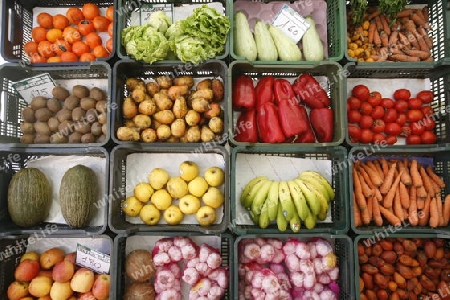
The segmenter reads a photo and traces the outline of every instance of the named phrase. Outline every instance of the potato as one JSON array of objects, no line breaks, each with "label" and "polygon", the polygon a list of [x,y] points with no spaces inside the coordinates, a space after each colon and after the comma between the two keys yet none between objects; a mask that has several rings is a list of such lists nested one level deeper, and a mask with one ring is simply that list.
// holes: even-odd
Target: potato
[{"label": "potato", "polygon": [[177,86],[171,86],[168,90],[167,95],[170,99],[174,100],[179,97],[187,95],[189,93],[190,87],[189,87],[185,85],[181,85]]},{"label": "potato", "polygon": [[34,138],[34,143],[37,144],[43,144],[50,143],[50,137],[49,135],[45,135],[37,134]]},{"label": "potato", "polygon": [[72,94],[77,97],[80,98],[88,97],[89,95],[89,90],[86,86],[80,85],[74,85],[72,89]]},{"label": "potato", "polygon": [[194,86],[194,78],[191,76],[187,75],[183,75],[183,76],[178,77],[173,80],[173,84],[177,86],[187,86],[190,88]]},{"label": "potato", "polygon": [[119,140],[126,141],[139,141],[140,136],[139,134],[139,130],[138,128],[124,127],[119,127],[117,131],[117,137]]},{"label": "potato", "polygon": [[44,97],[40,96],[37,96],[33,98],[30,104],[30,106],[33,110],[37,110],[41,108],[43,108],[47,106],[47,101],[48,99]]},{"label": "potato", "polygon": [[206,119],[211,119],[211,118],[220,116],[221,112],[221,109],[220,104],[216,103],[211,103],[210,105],[211,109],[203,113],[203,117],[208,118]]},{"label": "potato", "polygon": [[172,111],[170,110],[163,110],[154,114],[154,119],[159,122],[163,124],[170,124],[174,121],[175,117]]},{"label": "potato", "polygon": [[215,135],[213,131],[207,126],[203,126],[201,130],[201,138],[202,142],[208,142],[212,141],[215,137]]},{"label": "potato", "polygon": [[51,133],[51,131],[47,123],[45,122],[38,122],[34,123],[34,129],[37,134],[46,135],[50,135]]},{"label": "potato", "polygon": [[99,143],[101,143],[105,141],[106,140],[106,136],[107,135],[103,134],[98,137],[96,142]]},{"label": "potato", "polygon": [[215,133],[222,133],[222,132],[224,128],[224,124],[222,119],[218,117],[212,117],[208,123],[209,128]]},{"label": "potato", "polygon": [[30,107],[24,107],[22,111],[22,117],[25,122],[33,123],[36,122],[35,114],[34,110]]},{"label": "potato", "polygon": [[46,107],[42,108],[41,108],[35,111],[35,116],[37,120],[37,121],[42,122],[47,122],[48,120],[52,115],[51,111]]},{"label": "potato", "polygon": [[211,89],[212,87],[212,80],[210,79],[205,79],[201,81],[197,84],[196,88],[197,92],[198,90],[207,89]]},{"label": "potato", "polygon": [[[98,118],[98,114],[97,110],[93,108],[94,109],[90,109],[86,112],[85,119],[87,122],[93,124],[91,123],[97,122]],[[106,117],[106,114],[105,115]]]},{"label": "potato", "polygon": [[27,134],[33,134],[34,132],[34,124],[32,123],[24,122],[20,124],[20,129],[22,133]]},{"label": "potato", "polygon": [[86,133],[81,136],[81,142],[84,143],[94,143],[96,141],[95,136],[91,133]]},{"label": "potato", "polygon": [[156,76],[156,81],[161,89],[168,89],[171,85],[172,87],[172,79],[170,77],[166,76],[158,76],[157,78]]},{"label": "potato", "polygon": [[94,136],[98,136],[102,134],[102,126],[104,125],[100,124],[102,123],[96,122],[91,125],[91,132]]},{"label": "potato", "polygon": [[168,110],[172,108],[173,104],[172,100],[166,95],[159,93],[158,93],[154,95],[154,100],[155,102],[157,107],[161,110]]},{"label": "potato", "polygon": [[32,144],[34,142],[35,136],[34,134],[25,134],[20,137],[20,143],[28,144]]},{"label": "potato", "polygon": [[63,106],[65,109],[72,110],[77,107],[79,106],[80,102],[80,98],[77,97],[73,95],[71,95],[64,100],[64,104]]},{"label": "potato", "polygon": [[65,132],[69,133],[74,131],[74,125],[72,121],[68,120],[61,122],[60,123],[58,127],[58,132],[64,133]]},{"label": "potato", "polygon": [[157,121],[158,120],[153,119],[152,122],[151,128],[155,129],[155,130],[160,126],[163,124]]},{"label": "potato", "polygon": [[210,89],[204,89],[196,91],[189,95],[189,98],[193,100],[197,98],[201,98],[206,100],[209,102],[211,102],[213,98],[213,91]]},{"label": "potato", "polygon": [[144,101],[147,97],[147,95],[146,90],[140,89],[136,89],[134,90],[133,90],[130,96],[131,99],[137,103],[140,103]]},{"label": "potato", "polygon": [[53,88],[52,93],[53,97],[54,97],[59,100],[63,100],[68,97],[69,97],[70,94],[68,90],[63,87],[59,86],[57,86]]},{"label": "potato", "polygon": [[96,104],[95,108],[98,112],[103,113],[107,112],[107,101],[105,100],[99,100],[101,101],[97,101]]},{"label": "potato", "polygon": [[152,128],[147,128],[142,131],[140,135],[141,135],[141,140],[146,143],[149,143],[156,142],[157,138],[157,134],[155,130]]},{"label": "potato", "polygon": [[[136,282],[143,282],[147,281],[155,275],[156,269],[153,263],[152,256],[149,250],[136,250],[132,251],[127,255],[125,263],[125,272],[129,278]],[[135,272],[138,270],[143,270],[146,272]]]},{"label": "potato", "polygon": [[157,83],[155,82],[148,82],[146,85],[146,90],[148,94],[152,97],[157,93],[158,93],[160,89]]},{"label": "potato", "polygon": [[171,143],[178,143],[180,142],[180,138],[179,137],[171,136],[166,140],[166,142]]},{"label": "potato", "polygon": [[193,100],[192,98],[191,108],[200,113],[208,111],[211,108],[208,101],[206,99],[202,98],[194,98]]},{"label": "potato", "polygon": [[47,124],[48,123],[49,128],[52,132],[56,132],[58,131],[58,127],[60,123],[56,117],[52,117],[48,120]]},{"label": "potato", "polygon": [[200,121],[201,117],[199,113],[197,111],[193,110],[189,110],[186,115],[185,118],[186,123],[190,126],[196,126]]},{"label": "potato", "polygon": [[199,127],[197,126],[193,126],[188,129],[186,134],[186,138],[189,143],[199,142],[201,139],[201,132]]},{"label": "potato", "polygon": [[122,112],[124,117],[128,119],[131,119],[135,117],[138,111],[138,108],[132,98],[126,97],[122,105]]},{"label": "potato", "polygon": [[142,114],[150,116],[156,113],[156,109],[157,107],[155,101],[152,99],[147,99],[149,100],[144,100],[144,101],[140,103],[138,109],[140,114]]},{"label": "potato", "polygon": [[83,134],[89,133],[91,130],[91,125],[89,123],[81,121],[75,123],[75,128],[76,132]]},{"label": "potato", "polygon": [[134,117],[133,120],[137,127],[142,130],[143,129],[149,128],[151,125],[151,119],[149,116],[140,114]]},{"label": "potato", "polygon": [[180,137],[184,136],[186,129],[186,124],[184,120],[185,119],[176,119],[171,125],[171,132],[172,136],[176,137]]},{"label": "potato", "polygon": [[63,143],[67,143],[68,141],[68,140],[67,136],[64,135],[59,133],[55,133],[50,136],[50,143],[57,144]]},{"label": "potato", "polygon": [[77,107],[73,109],[71,114],[72,116],[72,120],[76,122],[81,121],[85,118],[86,111],[80,107]]},{"label": "potato", "polygon": [[127,127],[131,128],[133,127],[137,127],[133,120],[125,120],[124,126]]},{"label": "potato", "polygon": [[154,300],[156,296],[156,293],[151,283],[145,282],[140,283],[138,282],[134,282],[127,286],[126,291],[124,295],[123,300]]},{"label": "potato", "polygon": [[135,78],[128,78],[126,81],[126,87],[128,91],[133,91],[138,86],[144,86],[145,88],[145,83],[141,79]]},{"label": "potato", "polygon": [[59,100],[55,98],[50,98],[47,102],[47,108],[53,113],[57,113],[62,107],[60,100]]},{"label": "potato", "polygon": [[87,110],[95,108],[96,104],[96,100],[92,98],[81,98],[80,101],[80,107],[87,111]]},{"label": "potato", "polygon": [[99,115],[98,118],[98,122],[102,124],[106,124],[107,122],[107,117],[106,113],[103,113]]},{"label": "potato", "polygon": [[169,126],[165,124],[163,124],[159,126],[156,131],[158,139],[161,140],[167,140],[171,135],[171,130]]},{"label": "potato", "polygon": [[172,108],[172,110],[176,118],[184,118],[188,112],[189,109],[188,108],[187,103],[184,97],[181,96],[176,98],[174,104]]},{"label": "potato", "polygon": [[105,99],[105,94],[103,90],[97,87],[94,87],[90,89],[89,97],[95,99],[93,100],[99,101]]},{"label": "potato", "polygon": [[224,86],[222,81],[218,79],[213,79],[212,82],[211,88],[213,92],[213,96],[212,101],[217,102],[219,102],[223,100],[224,98]]},{"label": "potato", "polygon": [[76,132],[72,133],[69,137],[68,142],[71,143],[81,143],[81,138],[82,134],[78,132]]}]

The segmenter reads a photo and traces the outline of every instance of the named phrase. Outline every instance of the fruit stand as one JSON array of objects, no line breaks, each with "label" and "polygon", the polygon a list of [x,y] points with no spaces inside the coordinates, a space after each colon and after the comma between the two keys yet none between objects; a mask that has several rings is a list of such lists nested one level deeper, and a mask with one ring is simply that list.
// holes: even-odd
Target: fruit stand
[{"label": "fruit stand", "polygon": [[449,299],[450,250],[448,239],[450,216],[449,165],[450,39],[448,2],[432,0],[396,1],[337,0],[257,1],[237,0],[197,1],[8,0],[2,2],[1,56],[6,62],[0,66],[0,299],[25,300],[279,299]]}]

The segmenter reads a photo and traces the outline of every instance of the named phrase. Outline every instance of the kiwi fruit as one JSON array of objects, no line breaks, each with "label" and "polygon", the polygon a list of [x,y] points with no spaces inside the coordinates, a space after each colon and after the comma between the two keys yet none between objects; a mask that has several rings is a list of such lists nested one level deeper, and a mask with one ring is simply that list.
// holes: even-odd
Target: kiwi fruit
[{"label": "kiwi fruit", "polygon": [[85,109],[83,110],[88,110],[94,108],[95,108],[96,102],[96,100],[92,98],[81,98],[80,103],[81,108]]},{"label": "kiwi fruit", "polygon": [[107,122],[107,115],[104,113],[103,113],[99,115],[98,118],[98,122],[102,124],[106,124]]},{"label": "kiwi fruit", "polygon": [[71,143],[81,143],[81,139],[82,135],[78,132],[76,132],[72,133],[69,137],[68,142]]},{"label": "kiwi fruit", "polygon": [[72,89],[72,94],[79,98],[89,97],[89,90],[86,86],[80,85],[75,85]]},{"label": "kiwi fruit", "polygon": [[91,131],[91,125],[89,123],[85,122],[77,122],[79,123],[75,123],[75,128],[76,132],[78,132],[82,134],[85,134]]},{"label": "kiwi fruit", "polygon": [[64,104],[64,108],[69,110],[73,110],[75,107],[79,106],[80,102],[80,98],[76,97],[78,96],[71,95],[65,99]]},{"label": "kiwi fruit", "polygon": [[104,125],[100,124],[102,123],[96,122],[91,125],[91,132],[94,136],[98,136],[102,134],[103,133],[102,130],[102,126]]},{"label": "kiwi fruit", "polygon": [[51,133],[51,131],[47,123],[45,122],[38,122],[34,123],[34,129],[37,134],[44,135],[50,135]]},{"label": "kiwi fruit", "polygon": [[97,142],[100,143],[105,141],[106,139],[106,135],[103,134],[101,135],[97,138]]},{"label": "kiwi fruit", "polygon": [[66,99],[70,94],[68,90],[63,87],[59,86],[57,86],[53,88],[52,93],[53,97],[58,98],[56,99],[62,100]]},{"label": "kiwi fruit", "polygon": [[81,141],[83,143],[93,143],[95,142],[95,138],[93,134],[91,133],[87,133],[83,135],[82,134]]},{"label": "kiwi fruit", "polygon": [[33,109],[29,107],[25,107],[22,111],[22,117],[25,122],[33,123],[36,122],[35,113]]},{"label": "kiwi fruit", "polygon": [[97,87],[94,87],[90,89],[89,97],[94,99],[98,101],[105,99],[105,96],[104,91]]},{"label": "kiwi fruit", "polygon": [[86,112],[85,119],[86,121],[92,124],[92,123],[97,122],[98,114],[99,114],[96,109],[90,109]]},{"label": "kiwi fruit", "polygon": [[70,110],[63,108],[65,109],[60,110],[56,115],[57,118],[59,122],[62,122],[67,120],[71,120],[72,116],[72,112]]},{"label": "kiwi fruit", "polygon": [[61,111],[62,106],[59,100],[55,98],[50,98],[47,102],[47,108],[53,113],[57,113],[60,109]]},{"label": "kiwi fruit", "polygon": [[72,115],[72,120],[76,122],[78,121],[82,121],[85,117],[85,113],[86,114],[85,110],[80,107],[77,107],[73,109],[72,112],[71,117]]},{"label": "kiwi fruit", "polygon": [[37,120],[38,121],[43,122],[47,122],[52,115],[52,112],[46,107],[42,108],[41,108],[35,111],[35,116]]},{"label": "kiwi fruit", "polygon": [[27,134],[33,134],[34,132],[34,124],[32,123],[24,122],[20,124],[20,128],[22,132],[22,133]]},{"label": "kiwi fruit", "polygon": [[64,120],[66,121],[61,122],[58,127],[58,132],[65,132],[70,133],[68,132],[73,132],[74,129],[73,122],[69,120]]},{"label": "kiwi fruit", "polygon": [[41,143],[50,143],[50,137],[49,135],[45,135],[37,134],[34,139],[34,143],[40,144]]},{"label": "kiwi fruit", "polygon": [[58,127],[60,124],[60,123],[56,117],[51,117],[48,121],[48,125],[50,130],[53,132],[57,132],[58,131]]},{"label": "kiwi fruit", "polygon": [[101,101],[97,101],[95,108],[98,111],[102,113],[106,112],[107,108],[107,101],[105,100],[99,100]]},{"label": "kiwi fruit", "polygon": [[107,130],[108,130],[107,124],[103,124],[102,127],[102,132],[105,136],[107,134]]},{"label": "kiwi fruit", "polygon": [[68,138],[65,136],[59,133],[55,133],[50,136],[50,143],[57,144],[62,143],[66,143],[68,142]]},{"label": "kiwi fruit", "polygon": [[41,96],[37,96],[33,98],[30,104],[30,107],[34,110],[35,110],[46,107],[47,103],[47,98]]},{"label": "kiwi fruit", "polygon": [[20,137],[20,142],[26,144],[32,144],[34,141],[34,134],[25,134]]}]

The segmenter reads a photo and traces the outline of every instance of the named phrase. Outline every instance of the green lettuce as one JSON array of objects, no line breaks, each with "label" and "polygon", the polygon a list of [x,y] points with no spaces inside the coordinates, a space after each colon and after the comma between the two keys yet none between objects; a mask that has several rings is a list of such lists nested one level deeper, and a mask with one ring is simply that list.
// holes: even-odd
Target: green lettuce
[{"label": "green lettuce", "polygon": [[156,11],[151,14],[147,22],[149,24],[160,32],[164,34],[165,34],[167,30],[172,23],[170,19],[164,11]]}]

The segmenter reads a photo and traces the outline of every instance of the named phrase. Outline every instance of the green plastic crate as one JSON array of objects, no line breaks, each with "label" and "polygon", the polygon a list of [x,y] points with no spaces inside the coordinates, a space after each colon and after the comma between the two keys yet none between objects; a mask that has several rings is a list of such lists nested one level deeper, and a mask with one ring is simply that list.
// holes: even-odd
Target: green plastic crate
[{"label": "green plastic crate", "polygon": [[[240,195],[241,191],[237,191],[237,183],[241,182],[239,176],[236,171],[237,167],[236,160],[239,153],[266,156],[278,156],[309,159],[312,160],[331,160],[331,183],[336,195],[335,199],[331,201],[329,209],[331,217],[331,222],[317,222],[315,229],[307,230],[303,223],[299,233],[324,233],[343,234],[347,232],[349,227],[349,204],[347,200],[348,194],[348,176],[345,170],[341,172],[334,172],[338,165],[344,163],[347,159],[347,154],[346,149],[342,147],[314,148],[300,149],[297,147],[272,147],[239,147],[233,148],[231,156],[231,170],[230,168],[231,182],[230,196],[231,204],[231,215],[230,230],[239,235],[248,234],[293,234],[289,228],[284,232],[279,231],[275,222],[272,222],[267,228],[263,229],[251,222],[251,217],[249,213],[238,213],[237,207],[241,205],[240,200]],[[280,166],[274,168],[274,172],[278,172],[282,173],[286,168],[295,166]],[[258,175],[258,165],[251,167],[257,177]],[[248,223],[253,225],[246,225]]]},{"label": "green plastic crate", "polygon": [[[348,155],[348,159],[346,164],[339,166],[339,170],[348,169],[349,180],[349,191],[348,198],[350,203],[351,229],[358,234],[366,234],[382,232],[389,228],[389,224],[385,221],[382,227],[377,226],[372,222],[368,225],[355,227],[355,220],[353,212],[354,207],[353,202],[353,179],[352,170],[354,161],[358,160],[358,155],[364,158],[383,157],[387,159],[392,158],[419,157],[433,160],[434,169],[435,173],[443,178],[444,182],[449,182],[450,178],[450,148],[446,147],[432,148],[426,150],[422,148],[407,148],[409,147],[397,148],[390,147],[382,148],[373,147],[374,151],[370,146],[359,146],[353,148]],[[434,229],[429,226],[410,226],[409,221],[406,219],[402,225],[401,233],[447,233],[450,229],[450,225],[445,227],[438,227]],[[442,201],[450,192],[450,188],[447,184],[441,195]]]},{"label": "green plastic crate", "polygon": [[237,237],[234,244],[233,273],[232,277],[233,279],[233,285],[234,295],[233,299],[239,299],[239,283],[238,279],[239,263],[239,242],[245,239],[266,238],[273,238],[285,241],[289,238],[294,238],[305,241],[315,238],[322,238],[327,240],[333,244],[334,242],[334,252],[337,257],[337,264],[339,267],[339,278],[338,282],[340,289],[339,300],[348,300],[355,299],[353,270],[354,264],[353,243],[351,239],[346,235],[316,234],[290,234],[289,236],[285,235],[265,234],[257,235],[245,235]]},{"label": "green plastic crate", "polygon": [[[394,62],[398,69],[399,66],[417,67],[424,66],[432,69],[438,62],[446,61],[450,61],[450,29],[448,0],[413,0],[408,2],[409,5],[428,5],[429,9],[429,23],[432,28],[433,46],[431,50],[432,57],[434,58],[434,62]],[[347,50],[347,24],[348,6],[344,13],[344,27],[343,34],[345,58],[347,61],[356,62],[357,60],[349,56]],[[382,68],[390,66],[393,62],[358,62],[358,64],[365,65],[374,65],[378,68]],[[378,6],[379,1],[375,0],[370,0],[368,7]]]},{"label": "green plastic crate", "polygon": [[316,77],[326,77],[326,90],[328,95],[331,99],[331,107],[334,111],[334,136],[332,141],[328,143],[280,143],[275,145],[294,145],[297,147],[321,147],[338,146],[345,140],[345,133],[344,116],[345,112],[344,99],[344,83],[345,73],[339,64],[335,62],[324,62],[307,65],[254,65],[245,61],[234,61],[229,65],[228,94],[230,98],[228,102],[228,109],[229,141],[234,146],[251,146],[270,145],[266,143],[257,143],[237,142],[234,138],[235,127],[240,113],[233,111],[232,104],[232,94],[234,81],[239,75],[244,74],[249,75],[256,82],[259,78],[270,75],[276,78],[284,78],[292,81],[300,75],[304,73],[308,73]]},{"label": "green plastic crate", "polygon": [[[434,69],[430,69],[422,64],[421,66],[407,66],[403,64],[401,68],[395,64],[390,64],[386,65],[381,68],[375,64],[371,64],[367,63],[363,65],[350,63],[343,67],[347,76],[345,80],[344,99],[348,98],[347,92],[348,80],[353,78],[382,79],[392,79],[395,84],[395,79],[427,79],[430,83],[430,89],[434,94],[434,99],[429,105],[433,108],[434,112],[432,118],[436,124],[434,131],[437,137],[437,143],[432,145],[405,145],[408,147],[412,146],[426,148],[445,145],[450,143],[450,119],[449,115],[450,109],[450,98],[448,91],[450,88],[450,70],[445,64]],[[366,144],[352,142],[349,137],[348,133],[348,129],[347,113],[345,113],[345,134],[346,142],[352,146],[361,146]],[[408,88],[408,86],[393,84],[392,94],[381,96],[392,98],[395,89]],[[369,80],[367,82],[368,89],[372,91]],[[398,143],[393,146],[405,146]]]},{"label": "green plastic crate", "polygon": [[[326,2],[327,8],[327,45],[328,57],[323,60],[326,61],[340,61],[344,56],[345,40],[345,33],[341,32],[345,30],[345,23],[343,19],[343,16],[345,8],[345,2],[338,0],[320,0]],[[282,65],[303,64],[309,64],[314,62],[304,61],[304,54],[301,61],[292,62],[282,61],[252,61],[253,64],[278,64]],[[265,3],[272,2],[276,2],[280,3],[280,8],[283,3],[290,4],[296,3],[301,6],[304,5],[312,5],[311,1],[306,0],[290,1],[282,1],[274,0],[270,1],[258,0],[257,0],[251,2],[261,2]],[[230,36],[230,49],[231,57],[236,60],[245,60],[244,57],[237,56],[234,50],[234,33],[232,30]],[[231,4],[230,20],[234,26],[234,4],[235,0],[230,0]],[[259,16],[252,15],[251,18],[258,18]]]}]

